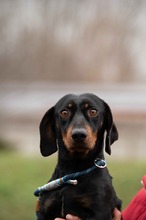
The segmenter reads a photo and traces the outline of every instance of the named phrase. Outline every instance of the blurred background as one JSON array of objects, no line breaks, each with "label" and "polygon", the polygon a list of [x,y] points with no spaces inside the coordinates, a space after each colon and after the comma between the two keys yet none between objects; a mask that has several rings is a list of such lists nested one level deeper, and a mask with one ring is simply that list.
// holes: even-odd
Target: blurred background
[{"label": "blurred background", "polygon": [[[98,0],[59,0],[25,0],[0,0],[0,142],[1,168],[4,175],[7,173],[3,167],[7,167],[9,171],[7,177],[11,183],[16,181],[8,178],[9,174],[16,172],[16,167],[27,167],[23,163],[29,164],[28,160],[30,160],[30,165],[27,170],[32,169],[32,157],[36,159],[33,173],[37,173],[36,168],[37,160],[41,160],[39,152],[39,133],[38,129],[40,121],[45,112],[58,101],[59,98],[68,93],[74,93],[78,94],[86,92],[93,92],[107,102],[110,106],[112,110],[114,119],[119,132],[119,140],[112,147],[112,156],[107,160],[124,161],[131,161],[138,164],[141,161],[145,162],[146,154],[146,69],[146,0],[117,0],[102,1]],[[1,185],[1,192],[4,198],[8,197],[12,207],[14,195],[9,192],[10,185],[7,185],[5,180]],[[136,180],[140,181],[141,175],[144,174],[142,167],[137,172],[135,167],[135,173],[139,174]],[[10,219],[6,214],[7,212],[2,208],[5,217],[2,219]],[[125,178],[132,178],[129,172]],[[44,175],[44,182],[48,175]],[[21,220],[24,218],[18,215]],[[22,155],[26,158],[22,160]],[[129,198],[125,198],[127,203]],[[21,168],[19,172],[23,173]],[[120,174],[116,174],[122,178]],[[32,219],[29,215],[28,219]],[[132,164],[131,169],[134,169]],[[30,193],[32,189],[30,186]],[[25,219],[27,219],[25,212]]]}]

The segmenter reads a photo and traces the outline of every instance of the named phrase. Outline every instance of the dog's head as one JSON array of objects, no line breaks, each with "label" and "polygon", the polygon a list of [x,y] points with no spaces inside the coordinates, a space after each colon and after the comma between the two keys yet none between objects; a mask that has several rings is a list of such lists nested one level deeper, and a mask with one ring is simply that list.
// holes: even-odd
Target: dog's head
[{"label": "dog's head", "polygon": [[76,152],[86,155],[90,152],[92,152],[96,147],[101,148],[98,152],[102,151],[104,139],[104,134],[106,131],[105,144],[105,151],[109,154],[111,154],[111,147],[112,143],[118,139],[118,133],[115,125],[113,119],[111,111],[108,105],[101,99],[93,94],[88,93],[77,96],[70,94],[65,96],[59,100],[55,106],[48,110],[42,119],[40,126],[40,146],[41,152],[43,156],[48,156],[57,151],[57,143],[63,145],[70,154],[74,154]]}]

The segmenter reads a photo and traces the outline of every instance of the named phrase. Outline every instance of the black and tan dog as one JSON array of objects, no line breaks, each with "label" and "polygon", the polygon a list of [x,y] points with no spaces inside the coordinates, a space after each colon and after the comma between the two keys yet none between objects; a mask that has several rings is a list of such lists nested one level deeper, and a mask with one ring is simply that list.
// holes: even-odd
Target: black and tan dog
[{"label": "black and tan dog", "polygon": [[[54,153],[58,150],[58,163],[50,181],[57,179],[68,174],[82,171],[94,166],[94,161],[98,158],[104,159],[104,144],[105,146],[105,151],[109,154],[111,154],[111,144],[118,139],[118,133],[114,123],[111,111],[108,105],[103,100],[92,94],[88,93],[87,94],[77,95],[70,94],[65,96],[57,102],[57,104],[46,112],[40,124],[40,134],[41,138],[40,143],[41,152],[43,156],[48,156]],[[57,217],[64,217],[69,213],[78,216],[83,220],[112,220],[114,207],[121,208],[121,201],[117,197],[114,189],[112,185],[112,181],[107,168],[98,168],[98,167],[86,175],[81,176],[77,178],[78,184],[76,185],[72,185],[66,184],[61,187],[48,192],[47,191],[42,193],[40,200],[39,220],[53,220]]]}]

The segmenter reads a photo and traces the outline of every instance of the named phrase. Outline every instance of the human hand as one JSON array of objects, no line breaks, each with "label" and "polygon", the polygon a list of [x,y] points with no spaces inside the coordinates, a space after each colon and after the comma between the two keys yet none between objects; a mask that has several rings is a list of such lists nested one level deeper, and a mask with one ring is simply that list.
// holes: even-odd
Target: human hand
[{"label": "human hand", "polygon": [[[79,217],[68,214],[66,215],[66,219],[59,218],[55,218],[55,220],[81,220]],[[114,220],[119,220],[117,219],[116,219]]]},{"label": "human hand", "polygon": [[121,220],[121,216],[122,216],[121,212],[116,208],[115,208],[113,213],[114,215],[113,220]]},{"label": "human hand", "polygon": [[[68,214],[67,216],[66,214],[66,219],[58,218],[54,219],[57,220],[81,220],[79,217]],[[114,214],[113,212],[114,216],[113,220],[121,220],[121,213],[116,207],[114,210]]]}]

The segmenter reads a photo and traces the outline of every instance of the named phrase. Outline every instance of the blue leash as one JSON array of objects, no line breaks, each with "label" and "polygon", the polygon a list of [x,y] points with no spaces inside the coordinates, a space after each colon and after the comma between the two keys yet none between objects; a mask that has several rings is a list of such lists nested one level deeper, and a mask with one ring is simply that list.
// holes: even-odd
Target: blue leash
[{"label": "blue leash", "polygon": [[87,169],[80,172],[76,172],[68,175],[66,175],[62,177],[52,181],[40,187],[38,187],[38,189],[34,191],[34,195],[38,197],[42,192],[46,191],[50,191],[59,187],[60,187],[65,184],[69,184],[76,185],[78,183],[76,179],[76,178],[87,174],[98,168],[100,168],[101,169],[106,167],[107,165],[105,160],[98,158],[94,161],[94,165],[91,167]]}]

